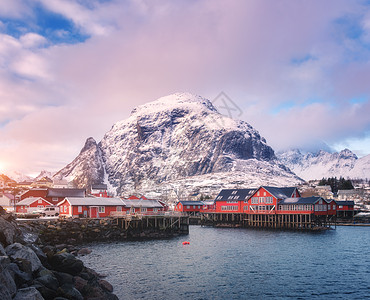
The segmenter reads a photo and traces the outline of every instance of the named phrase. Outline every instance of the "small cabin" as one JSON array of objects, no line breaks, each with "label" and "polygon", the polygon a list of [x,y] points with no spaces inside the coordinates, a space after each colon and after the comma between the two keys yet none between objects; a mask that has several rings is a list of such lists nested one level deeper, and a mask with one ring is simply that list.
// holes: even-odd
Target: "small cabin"
[{"label": "small cabin", "polygon": [[200,213],[203,209],[204,203],[201,201],[178,201],[174,209],[174,211],[177,211],[186,213],[189,215],[199,215]]},{"label": "small cabin", "polygon": [[99,218],[107,217],[111,215],[112,212],[123,212],[125,203],[119,198],[92,197],[76,198],[71,197],[67,197],[62,201],[58,204],[60,216],[71,217]]},{"label": "small cabin", "polygon": [[25,199],[24,199],[16,203],[16,212],[19,213],[31,213],[36,210],[39,209],[44,208],[48,206],[52,206],[53,204],[41,197],[30,197]]}]

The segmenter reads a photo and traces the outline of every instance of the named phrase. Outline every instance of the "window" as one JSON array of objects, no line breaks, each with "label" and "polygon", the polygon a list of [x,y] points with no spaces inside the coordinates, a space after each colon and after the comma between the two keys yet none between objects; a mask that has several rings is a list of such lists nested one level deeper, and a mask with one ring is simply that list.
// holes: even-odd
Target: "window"
[{"label": "window", "polygon": [[225,206],[221,206],[221,210],[224,211],[236,211],[238,210],[238,206],[227,205]]},{"label": "window", "polygon": [[147,212],[147,208],[141,208],[141,212]]},{"label": "window", "polygon": [[266,196],[266,192],[264,192],[263,195]]},{"label": "window", "polygon": [[105,206],[99,206],[99,213],[105,213]]},{"label": "window", "polygon": [[43,208],[45,206],[41,205],[38,205],[37,208]]},{"label": "window", "polygon": [[52,199],[53,202],[57,202],[58,200],[58,198],[54,197]]},{"label": "window", "polygon": [[82,213],[82,206],[78,206],[78,213]]},{"label": "window", "polygon": [[254,204],[258,204],[258,197],[252,197],[251,203]]},{"label": "window", "polygon": [[273,197],[266,197],[266,203],[268,204],[272,204],[273,202]]},{"label": "window", "polygon": [[38,202],[40,205],[42,203],[42,199],[39,199]]},{"label": "window", "polygon": [[158,208],[153,208],[153,212],[158,212]]},{"label": "window", "polygon": [[118,212],[122,212],[122,206],[117,206],[116,211]]},{"label": "window", "polygon": [[193,209],[197,208],[195,207],[197,206],[193,205]]},{"label": "window", "polygon": [[188,209],[190,209],[190,206],[188,205],[185,207]]}]

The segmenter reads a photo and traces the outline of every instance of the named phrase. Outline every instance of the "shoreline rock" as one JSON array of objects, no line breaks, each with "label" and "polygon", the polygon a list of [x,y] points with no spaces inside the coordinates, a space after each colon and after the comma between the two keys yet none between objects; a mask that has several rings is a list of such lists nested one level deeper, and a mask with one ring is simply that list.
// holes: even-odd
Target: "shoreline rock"
[{"label": "shoreline rock", "polygon": [[0,296],[1,300],[22,299],[40,300],[45,299],[74,299],[78,300],[89,299],[102,299],[115,300],[119,298],[113,294],[113,287],[93,270],[84,266],[83,262],[76,257],[79,250],[85,255],[89,253],[89,249],[78,249],[74,246],[64,244],[54,245],[48,244],[40,245],[40,240],[36,235],[33,239],[29,239],[25,234],[35,235],[38,232],[33,228],[27,228],[27,226],[19,226],[9,214],[0,213]]}]

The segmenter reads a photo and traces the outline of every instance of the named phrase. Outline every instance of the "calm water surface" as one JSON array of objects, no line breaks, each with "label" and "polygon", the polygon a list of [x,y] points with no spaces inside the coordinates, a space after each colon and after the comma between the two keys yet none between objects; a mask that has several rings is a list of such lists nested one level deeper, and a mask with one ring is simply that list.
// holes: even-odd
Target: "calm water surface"
[{"label": "calm water surface", "polygon": [[[140,242],[126,242],[88,245],[93,253],[82,258],[85,264],[104,274],[108,275],[107,280],[113,284],[115,294],[121,299],[370,299],[370,227],[339,227],[335,230],[321,233],[310,233],[245,229],[222,229],[194,226],[190,226],[190,235],[168,240],[156,240]],[[190,241],[190,245],[182,246],[184,240]]]}]

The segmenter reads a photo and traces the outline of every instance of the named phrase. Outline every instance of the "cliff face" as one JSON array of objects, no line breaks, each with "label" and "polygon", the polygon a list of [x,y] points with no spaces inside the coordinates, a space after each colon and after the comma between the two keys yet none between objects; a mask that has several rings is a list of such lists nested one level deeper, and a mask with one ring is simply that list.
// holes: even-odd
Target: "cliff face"
[{"label": "cliff face", "polygon": [[104,165],[100,148],[94,139],[90,137],[87,139],[83,148],[79,154],[72,162],[62,169],[55,174],[53,178],[60,179],[66,179],[73,182],[76,187],[87,187],[93,184],[102,182],[104,175]]},{"label": "cliff face", "polygon": [[207,99],[186,93],[178,93],[135,108],[128,119],[118,122],[105,135],[99,144],[89,142],[89,146],[85,146],[78,157],[64,169],[57,173],[62,176],[71,176],[80,186],[91,180],[98,180],[108,183],[117,189],[118,194],[128,190],[149,190],[169,182],[173,183],[180,180],[191,180],[198,176],[200,181],[214,175],[222,177],[226,185],[234,181],[242,182],[256,186],[260,184],[269,184],[273,181],[283,184],[294,184],[301,180],[278,162],[273,150],[253,127],[243,121],[237,121],[221,115]]}]

